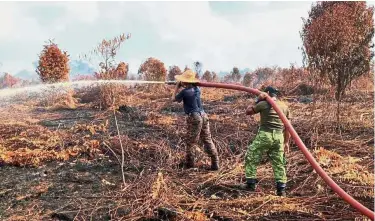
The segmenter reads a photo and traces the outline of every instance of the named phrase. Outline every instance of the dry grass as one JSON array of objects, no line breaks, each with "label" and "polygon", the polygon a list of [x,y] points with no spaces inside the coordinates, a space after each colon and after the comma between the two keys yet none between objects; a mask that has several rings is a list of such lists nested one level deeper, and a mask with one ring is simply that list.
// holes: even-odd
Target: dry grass
[{"label": "dry grass", "polygon": [[[202,152],[198,157],[198,170],[186,170],[178,167],[183,158],[185,145],[182,140],[186,128],[181,105],[168,103],[169,91],[157,94],[143,90],[136,92],[130,88],[120,102],[128,108],[116,113],[122,137],[118,137],[112,113],[89,109],[89,104],[74,111],[49,111],[39,112],[23,106],[16,106],[2,110],[0,129],[0,158],[5,166],[0,168],[1,183],[0,196],[5,198],[0,204],[0,218],[10,220],[39,220],[62,216],[83,220],[152,220],[164,219],[176,220],[353,220],[362,216],[331,191],[312,169],[295,145],[288,157],[288,198],[275,197],[271,164],[264,158],[258,170],[260,183],[256,194],[237,189],[235,185],[244,181],[243,159],[245,150],[257,132],[257,121],[240,114],[252,102],[251,97],[243,94],[214,89],[203,88],[204,105],[210,116],[212,134],[220,155],[222,169],[217,172],[206,171],[209,160]],[[315,105],[290,102],[293,113],[293,124],[303,140],[322,166],[342,188],[370,208],[374,203],[373,143],[373,105],[372,94],[361,94],[360,99],[350,100],[349,96],[343,109],[344,121],[339,131],[333,122],[335,105],[322,98]],[[118,160],[121,153],[119,138],[123,143],[125,154],[124,174],[127,185],[123,184]],[[50,125],[40,123],[50,118]],[[22,168],[12,166],[34,166]],[[82,117],[85,112],[91,115]]]},{"label": "dry grass", "polygon": [[77,100],[73,97],[74,95],[74,90],[72,89],[66,89],[58,91],[53,89],[47,89],[44,91],[45,95],[44,97],[39,98],[39,105],[45,107],[46,107],[52,110],[71,109],[75,109],[77,104]]}]

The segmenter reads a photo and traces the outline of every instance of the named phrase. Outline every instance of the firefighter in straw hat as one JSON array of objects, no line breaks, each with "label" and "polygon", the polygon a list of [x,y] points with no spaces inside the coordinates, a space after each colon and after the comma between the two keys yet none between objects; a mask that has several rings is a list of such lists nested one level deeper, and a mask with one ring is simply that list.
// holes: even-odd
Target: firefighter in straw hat
[{"label": "firefighter in straw hat", "polygon": [[[180,75],[176,75],[175,78],[178,83],[176,85],[175,90],[172,96],[172,100],[180,103],[182,100],[185,113],[187,116],[187,133],[185,138],[186,146],[186,168],[193,168],[195,164],[195,153],[199,140],[203,141],[205,151],[211,159],[211,170],[219,170],[219,162],[218,153],[216,148],[212,140],[210,129],[209,120],[208,115],[204,111],[201,100],[201,93],[200,88],[195,84],[200,81],[196,77],[196,73],[191,70],[187,70]],[[181,87],[184,88],[179,92]]]}]

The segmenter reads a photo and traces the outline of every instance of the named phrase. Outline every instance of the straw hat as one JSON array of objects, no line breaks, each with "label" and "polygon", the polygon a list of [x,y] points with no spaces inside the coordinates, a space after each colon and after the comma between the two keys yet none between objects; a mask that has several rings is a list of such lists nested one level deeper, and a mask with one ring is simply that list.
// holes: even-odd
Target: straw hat
[{"label": "straw hat", "polygon": [[191,70],[186,70],[186,71],[181,74],[182,75],[177,75],[175,76],[175,80],[178,81],[188,83],[198,83],[199,81],[200,80],[196,78],[196,73]]}]

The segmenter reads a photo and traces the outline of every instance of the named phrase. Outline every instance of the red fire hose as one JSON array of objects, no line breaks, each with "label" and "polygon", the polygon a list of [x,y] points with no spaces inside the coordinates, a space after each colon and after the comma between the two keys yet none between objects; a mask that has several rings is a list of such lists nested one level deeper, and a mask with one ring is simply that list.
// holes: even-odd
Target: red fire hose
[{"label": "red fire hose", "polygon": [[[364,206],[353,198],[348,194],[333,181],[328,175],[320,166],[306,147],[286,117],[273,100],[269,97],[266,97],[267,100],[278,114],[285,126],[288,131],[290,132],[291,136],[296,144],[305,156],[314,169],[327,184],[344,200],[351,205],[361,213],[366,216],[372,220],[374,220],[374,212]],[[243,91],[257,95],[261,94],[259,90],[242,86],[232,84],[212,83],[201,82],[197,85],[204,87],[209,87],[229,89]]]}]

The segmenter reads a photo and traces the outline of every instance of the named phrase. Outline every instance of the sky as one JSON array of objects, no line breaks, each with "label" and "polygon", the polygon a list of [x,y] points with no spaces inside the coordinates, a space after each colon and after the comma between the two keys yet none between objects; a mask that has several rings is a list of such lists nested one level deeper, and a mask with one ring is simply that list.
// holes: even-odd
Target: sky
[{"label": "sky", "polygon": [[[249,68],[254,69],[261,66],[274,65],[285,67],[291,63],[302,64],[301,41],[299,34],[302,26],[302,17],[307,17],[312,2],[304,1],[302,2],[0,2],[0,72],[8,72],[15,75],[22,73],[35,74],[35,64],[45,42],[49,39],[54,39],[61,49],[68,51],[71,60],[78,64],[73,69],[79,72],[86,72],[93,71],[85,63],[79,60],[79,55],[85,54],[91,51],[103,38],[110,39],[122,33],[131,33],[131,38],[123,44],[116,59],[118,62],[123,61],[129,63],[130,73],[136,73],[141,63],[150,57],[155,57],[164,62],[165,66],[177,65],[183,68],[187,65],[191,66],[194,61],[201,61],[204,69],[218,72],[231,70],[235,65],[241,69]],[[97,67],[97,63],[93,62],[89,66]],[[368,4],[374,5],[374,1]]]}]

